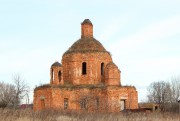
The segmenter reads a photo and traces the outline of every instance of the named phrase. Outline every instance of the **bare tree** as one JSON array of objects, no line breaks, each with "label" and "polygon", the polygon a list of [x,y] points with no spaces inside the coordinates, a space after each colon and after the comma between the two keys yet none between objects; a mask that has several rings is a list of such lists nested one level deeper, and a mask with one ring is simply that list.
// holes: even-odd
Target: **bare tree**
[{"label": "bare tree", "polygon": [[0,82],[0,107],[3,107],[4,108],[13,104],[14,98],[16,93],[14,92],[16,92],[15,87],[15,86],[11,84],[7,84],[3,82]]},{"label": "bare tree", "polygon": [[178,101],[177,103],[178,98],[180,95],[180,77],[174,77],[176,76],[172,77],[171,77],[170,81],[171,87],[171,100],[168,106],[168,111],[174,112],[178,112]]},{"label": "bare tree", "polygon": [[166,103],[168,103],[171,99],[171,87],[169,82],[161,81],[157,82],[155,82],[151,83],[149,87],[148,88],[148,101],[151,102],[159,104],[162,111],[165,111],[165,107]]},{"label": "bare tree", "polygon": [[25,82],[21,77],[19,74],[17,74],[13,76],[13,80],[14,84],[10,84],[2,82],[0,82],[0,107],[5,107],[10,106],[16,108],[17,108],[21,101],[25,96],[28,98],[28,102],[29,101],[29,97],[28,92],[29,94],[29,88],[27,84]]},{"label": "bare tree", "polygon": [[172,93],[171,100],[172,104],[173,103],[177,102],[178,98],[179,96],[180,98],[180,77],[172,77],[171,80],[171,95]]},{"label": "bare tree", "polygon": [[170,82],[166,81],[167,82],[163,81],[155,82],[151,83],[149,87],[148,88],[148,101],[151,102],[160,104],[160,106],[161,110],[166,111],[170,111],[177,112],[178,110],[178,105],[177,101],[179,96],[180,96],[180,77],[173,77],[168,81]]},{"label": "bare tree", "polygon": [[14,108],[16,108],[20,103],[23,98],[28,95],[29,91],[29,85],[28,87],[27,82],[26,84],[23,78],[22,80],[22,77],[18,74],[17,74],[13,76],[13,79],[16,92],[15,95],[14,102],[13,106],[14,104]]}]

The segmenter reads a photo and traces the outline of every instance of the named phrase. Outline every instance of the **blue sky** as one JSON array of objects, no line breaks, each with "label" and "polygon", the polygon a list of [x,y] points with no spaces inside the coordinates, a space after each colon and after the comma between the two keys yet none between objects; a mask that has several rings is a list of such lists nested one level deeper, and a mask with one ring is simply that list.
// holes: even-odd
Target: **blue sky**
[{"label": "blue sky", "polygon": [[107,50],[111,52],[113,60],[118,66],[121,71],[123,85],[135,85],[137,88],[139,96],[139,101],[145,100],[146,88],[151,82],[162,80],[167,80],[172,76],[180,76],[180,1],[178,0],[129,0],[92,0],[86,2],[82,0],[71,1],[67,0],[0,0],[0,81],[12,83],[12,75],[18,73],[27,81],[31,88],[31,97],[34,86],[40,84],[49,83],[50,77],[50,65],[56,61],[60,61],[63,54],[74,42],[80,38],[80,24],[84,19],[89,18],[92,22],[94,26],[94,37],[100,41]]}]

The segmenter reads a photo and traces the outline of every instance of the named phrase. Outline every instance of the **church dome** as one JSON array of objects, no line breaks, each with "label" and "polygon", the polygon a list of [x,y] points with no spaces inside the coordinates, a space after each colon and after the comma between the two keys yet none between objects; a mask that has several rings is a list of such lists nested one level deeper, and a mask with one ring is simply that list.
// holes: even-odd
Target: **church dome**
[{"label": "church dome", "polygon": [[101,43],[93,37],[93,26],[92,22],[88,19],[85,19],[81,24],[81,38],[74,43],[64,54],[64,55],[70,53],[78,53],[93,52],[103,52],[108,53]]},{"label": "church dome", "polygon": [[52,64],[51,67],[56,66],[63,66],[58,62],[56,62]]},{"label": "church dome", "polygon": [[94,38],[82,38],[78,40],[65,52],[65,54],[75,52],[83,52],[81,53],[86,52],[107,52],[106,50],[100,42]]}]

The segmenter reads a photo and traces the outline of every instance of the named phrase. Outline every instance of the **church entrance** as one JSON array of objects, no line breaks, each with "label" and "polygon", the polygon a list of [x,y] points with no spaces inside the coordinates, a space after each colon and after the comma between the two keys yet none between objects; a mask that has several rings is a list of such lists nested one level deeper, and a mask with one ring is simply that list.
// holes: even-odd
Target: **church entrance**
[{"label": "church entrance", "polygon": [[120,111],[126,110],[125,109],[125,100],[120,100]]}]

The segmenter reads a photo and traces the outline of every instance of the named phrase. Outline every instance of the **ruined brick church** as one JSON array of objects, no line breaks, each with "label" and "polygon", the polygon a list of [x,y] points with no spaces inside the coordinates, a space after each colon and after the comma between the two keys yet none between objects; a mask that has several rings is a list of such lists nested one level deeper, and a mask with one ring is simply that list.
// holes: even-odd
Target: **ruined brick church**
[{"label": "ruined brick church", "polygon": [[122,111],[126,109],[138,109],[138,97],[136,89],[134,86],[121,86],[121,72],[113,61],[111,55],[103,46],[99,41],[94,38],[93,33],[93,25],[89,19],[85,19],[81,24],[81,38],[74,43],[63,55],[62,58],[61,63],[57,62],[53,63],[50,69],[50,84],[45,84],[34,89],[34,100],[33,109],[36,110],[50,109],[65,110],[91,111],[110,112],[118,112]]}]

